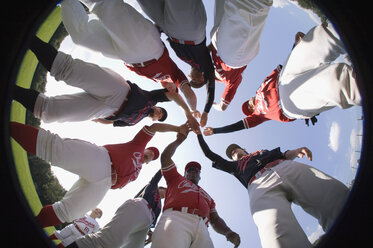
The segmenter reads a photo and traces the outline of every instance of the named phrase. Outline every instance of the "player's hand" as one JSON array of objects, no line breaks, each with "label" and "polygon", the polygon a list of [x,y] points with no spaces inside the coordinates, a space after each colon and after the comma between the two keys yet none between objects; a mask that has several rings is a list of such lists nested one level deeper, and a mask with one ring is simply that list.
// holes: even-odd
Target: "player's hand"
[{"label": "player's hand", "polygon": [[240,236],[236,233],[232,231],[227,234],[226,235],[227,241],[229,241],[235,245],[234,247],[237,248],[240,244],[241,240],[240,242]]},{"label": "player's hand", "polygon": [[213,102],[213,105],[211,106],[215,107],[213,108],[219,111],[223,110],[221,108],[221,104],[219,103]]},{"label": "player's hand", "polygon": [[174,83],[166,82],[161,82],[163,88],[165,88],[169,91],[168,92],[172,93],[176,93],[177,92],[177,88],[175,84]]},{"label": "player's hand", "polygon": [[147,234],[148,236],[148,237],[145,241],[144,247],[145,246],[150,243],[152,242],[152,234],[153,232],[149,229]]},{"label": "player's hand", "polygon": [[180,126],[179,127],[179,133],[180,133],[185,136],[187,136],[190,130],[190,128],[188,124],[188,122]]},{"label": "player's hand", "polygon": [[200,124],[201,127],[204,127],[206,125],[208,117],[208,113],[204,112],[203,113],[201,117]]},{"label": "player's hand", "polygon": [[196,119],[195,119],[191,114],[187,116],[188,121],[187,119],[187,121],[188,125],[192,131],[197,132],[198,132],[199,128],[199,124],[200,125]]},{"label": "player's hand", "polygon": [[312,152],[306,147],[302,147],[297,149],[291,150],[290,150],[285,153],[286,159],[291,160],[292,160],[297,157],[299,158],[303,158],[305,155],[311,162],[312,160]]},{"label": "player's hand", "polygon": [[306,35],[302,32],[297,32],[296,36],[295,34],[294,46],[296,46],[299,42],[303,40],[303,37]]},{"label": "player's hand", "polygon": [[205,127],[204,131],[203,132],[203,133],[205,136],[209,136],[215,134],[213,132],[213,128],[211,127]]},{"label": "player's hand", "polygon": [[303,158],[305,155],[311,162],[312,160],[312,152],[306,147],[303,147],[296,149],[297,157],[299,158]]},{"label": "player's hand", "polygon": [[197,110],[193,110],[195,111],[191,111],[192,114],[194,118],[201,118],[201,115],[199,111]]}]

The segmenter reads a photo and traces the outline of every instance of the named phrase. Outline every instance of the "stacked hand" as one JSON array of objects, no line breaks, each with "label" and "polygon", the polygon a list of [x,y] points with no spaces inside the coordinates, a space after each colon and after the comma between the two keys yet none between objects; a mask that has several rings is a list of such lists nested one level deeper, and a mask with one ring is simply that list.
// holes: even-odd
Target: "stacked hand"
[{"label": "stacked hand", "polygon": [[235,245],[234,247],[237,248],[240,244],[240,236],[236,233],[232,231],[227,234],[226,235],[227,241],[229,241]]},{"label": "stacked hand", "polygon": [[306,147],[303,147],[292,150],[288,150],[285,154],[286,159],[291,160],[292,160],[297,157],[299,158],[303,158],[305,155],[311,162],[312,160],[312,152]]},{"label": "stacked hand", "polygon": [[213,128],[211,127],[206,127],[203,132],[203,133],[205,136],[209,136],[215,134],[213,132]]}]

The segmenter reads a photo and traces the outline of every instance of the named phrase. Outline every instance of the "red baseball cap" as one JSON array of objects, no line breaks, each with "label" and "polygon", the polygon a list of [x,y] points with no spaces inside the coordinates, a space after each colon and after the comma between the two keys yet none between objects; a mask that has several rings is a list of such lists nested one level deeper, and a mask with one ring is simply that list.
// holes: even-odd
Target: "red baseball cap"
[{"label": "red baseball cap", "polygon": [[155,160],[159,157],[159,153],[160,154],[158,149],[155,147],[147,147],[149,148],[145,148],[150,150],[153,151],[154,155],[153,161],[154,160]]},{"label": "red baseball cap", "polygon": [[198,162],[194,161],[190,161],[192,162],[187,163],[185,167],[185,172],[190,168],[196,168],[198,171],[199,173],[201,170],[201,166]]},{"label": "red baseball cap", "polygon": [[[249,102],[253,99],[252,98],[246,101],[242,104],[242,112],[247,116],[251,115],[252,111],[250,108]],[[254,100],[255,102],[255,97]]]}]

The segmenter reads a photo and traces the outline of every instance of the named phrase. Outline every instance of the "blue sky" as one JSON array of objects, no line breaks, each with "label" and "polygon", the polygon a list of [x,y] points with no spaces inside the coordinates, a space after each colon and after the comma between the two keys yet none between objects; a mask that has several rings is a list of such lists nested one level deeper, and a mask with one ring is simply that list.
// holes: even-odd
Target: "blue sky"
[{"label": "blue sky", "polygon": [[[250,152],[262,149],[271,149],[279,146],[284,151],[304,146],[310,148],[313,153],[313,162],[303,159],[297,159],[319,169],[349,185],[356,172],[355,166],[358,158],[361,143],[362,121],[358,120],[362,115],[361,107],[354,107],[346,110],[336,108],[319,115],[317,125],[308,127],[302,120],[286,123],[269,121],[254,128],[233,133],[214,135],[205,138],[211,149],[225,158],[225,148],[232,143],[237,143]],[[241,104],[252,96],[265,78],[279,64],[283,63],[290,52],[296,32],[301,31],[305,33],[318,23],[317,18],[310,18],[309,14],[286,0],[276,1],[269,13],[261,39],[261,47],[258,55],[247,67],[244,73],[242,82],[232,103],[224,113],[211,108],[207,126],[218,127],[233,123],[245,117],[241,111]],[[232,176],[212,168],[209,160],[204,157],[194,133],[190,133],[187,139],[179,148],[173,158],[181,174],[186,163],[192,160],[198,161],[202,166],[200,185],[214,198],[218,212],[228,225],[241,236],[241,247],[260,247],[260,241],[250,213],[247,190]],[[134,127],[116,128],[91,122],[42,124],[42,127],[57,133],[64,137],[83,139],[100,145],[127,142],[145,125],[150,125],[151,121],[145,119]],[[143,167],[138,179],[120,190],[111,190],[99,205],[105,213],[99,221],[101,226],[105,225],[111,218],[118,207],[126,200],[133,197],[151,178],[160,167],[159,159]],[[161,87],[152,81],[138,76],[126,69],[121,61],[107,59],[96,53],[74,46],[68,37],[61,46],[62,50],[76,57],[108,67],[121,74],[125,78],[149,90]],[[312,241],[321,233],[316,219],[303,212],[299,207],[295,206],[294,211],[301,225]],[[180,125],[187,121],[179,107],[173,103],[159,104],[169,111],[168,123]],[[66,87],[62,81],[57,83],[48,76],[47,94],[52,95],[67,93],[79,90],[71,87]],[[149,144],[157,146],[162,151],[164,147],[175,139],[175,133],[156,134]],[[68,189],[78,177],[57,168],[54,171],[63,186]],[[204,0],[208,19],[206,34],[208,40],[213,21],[213,1]],[[210,228],[210,234],[216,248],[231,247],[223,236],[216,233]],[[195,90],[198,102],[197,107],[202,112],[206,98],[205,88]],[[171,56],[187,76],[191,68],[176,57],[166,42]],[[224,88],[222,83],[216,82],[215,101],[219,101]],[[166,186],[163,178],[160,184]],[[134,0],[130,3],[137,6]]]}]

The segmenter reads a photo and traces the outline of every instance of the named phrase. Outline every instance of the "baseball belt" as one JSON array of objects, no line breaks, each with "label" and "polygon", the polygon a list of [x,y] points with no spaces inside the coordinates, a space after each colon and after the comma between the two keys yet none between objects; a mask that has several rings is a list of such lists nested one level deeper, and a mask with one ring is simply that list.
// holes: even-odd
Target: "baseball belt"
[{"label": "baseball belt", "polygon": [[73,223],[76,229],[84,236],[87,234],[85,233],[84,233],[76,223]]},{"label": "baseball belt", "polygon": [[112,186],[114,186],[117,182],[117,178],[118,176],[116,170],[112,164],[111,166],[112,174],[111,172]]},{"label": "baseball belt", "polygon": [[152,59],[150,60],[138,63],[127,64],[128,66],[135,67],[145,67],[150,65],[158,61],[156,60],[158,59]]},{"label": "baseball belt", "polygon": [[251,178],[249,181],[249,185],[256,179],[258,178],[266,171],[280,163],[280,162],[284,160],[285,159],[279,159],[277,160],[276,160],[267,164],[266,165],[265,167],[260,170],[252,177]]},{"label": "baseball belt", "polygon": [[128,101],[129,98],[131,94],[131,90],[129,90],[126,96],[126,99],[128,100],[124,100],[118,110],[114,112],[111,116],[104,118],[107,119],[113,118],[117,115],[122,111]]},{"label": "baseball belt", "polygon": [[182,40],[171,37],[170,38],[171,40],[176,43],[188,45],[196,45],[194,41],[190,41]]},{"label": "baseball belt", "polygon": [[209,221],[208,217],[205,217],[199,214],[200,212],[200,210],[195,208],[183,207],[172,207],[174,208],[169,208],[170,210],[179,211],[185,213],[196,215],[202,218],[206,225],[208,225],[208,221]]}]

